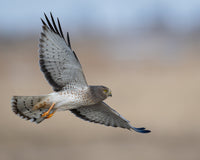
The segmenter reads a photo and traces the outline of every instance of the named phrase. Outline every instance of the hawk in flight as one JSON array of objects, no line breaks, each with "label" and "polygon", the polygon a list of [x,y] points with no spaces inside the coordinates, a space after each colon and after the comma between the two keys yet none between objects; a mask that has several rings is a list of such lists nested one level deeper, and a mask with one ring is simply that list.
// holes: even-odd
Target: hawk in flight
[{"label": "hawk in flight", "polygon": [[88,85],[86,80],[80,63],[74,51],[72,50],[68,32],[65,40],[60,23],[57,17],[57,25],[56,23],[51,13],[50,12],[51,22],[45,14],[46,23],[42,18],[41,20],[43,24],[42,29],[39,46],[39,55],[40,59],[39,61],[41,69],[45,77],[49,83],[53,88],[54,92],[47,95],[35,96],[12,96],[12,109],[14,113],[18,115],[22,118],[34,122],[39,123],[46,119],[51,117],[56,111],[62,111],[69,110],[78,117],[87,121],[103,124],[107,126],[119,127],[124,128],[138,132],[143,133],[148,133],[151,131],[144,128],[136,128],[129,124],[129,121],[122,117],[120,114],[103,102],[107,97],[112,96],[110,89],[104,86],[94,86]]}]

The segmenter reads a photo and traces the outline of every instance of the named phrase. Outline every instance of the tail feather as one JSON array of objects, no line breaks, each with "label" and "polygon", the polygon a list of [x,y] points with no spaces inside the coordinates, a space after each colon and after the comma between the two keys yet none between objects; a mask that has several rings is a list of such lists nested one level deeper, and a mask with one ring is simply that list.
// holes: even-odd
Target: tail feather
[{"label": "tail feather", "polygon": [[29,121],[38,123],[42,122],[45,118],[45,117],[40,116],[49,109],[44,107],[37,109],[33,109],[34,106],[44,100],[46,96],[14,96],[13,98],[12,96],[11,104],[13,112],[22,118],[26,120],[31,120]]}]

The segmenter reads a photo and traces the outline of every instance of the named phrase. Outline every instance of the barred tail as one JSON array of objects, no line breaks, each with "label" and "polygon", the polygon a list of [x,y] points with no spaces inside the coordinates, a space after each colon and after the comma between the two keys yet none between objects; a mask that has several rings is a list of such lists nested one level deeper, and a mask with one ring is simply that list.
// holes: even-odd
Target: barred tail
[{"label": "barred tail", "polygon": [[46,97],[47,96],[13,96],[11,102],[11,104],[13,112],[19,116],[24,119],[29,120],[32,122],[34,122],[39,123],[45,119],[45,117],[41,117],[41,116],[44,112],[48,110],[47,108],[43,107],[39,109],[34,109],[33,111],[33,107],[37,104],[43,101]]}]

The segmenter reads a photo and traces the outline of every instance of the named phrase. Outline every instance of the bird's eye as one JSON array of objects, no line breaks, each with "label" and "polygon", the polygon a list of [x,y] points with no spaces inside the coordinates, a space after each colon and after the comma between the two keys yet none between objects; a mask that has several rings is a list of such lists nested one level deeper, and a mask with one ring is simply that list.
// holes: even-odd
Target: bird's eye
[{"label": "bird's eye", "polygon": [[104,89],[104,92],[107,93],[109,91],[106,89]]}]

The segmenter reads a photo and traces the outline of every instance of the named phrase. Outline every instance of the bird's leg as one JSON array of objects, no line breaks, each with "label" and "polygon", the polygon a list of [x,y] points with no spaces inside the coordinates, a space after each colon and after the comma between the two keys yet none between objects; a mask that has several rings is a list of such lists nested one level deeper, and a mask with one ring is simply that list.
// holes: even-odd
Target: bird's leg
[{"label": "bird's leg", "polygon": [[49,114],[50,112],[53,108],[55,104],[54,102],[49,109],[49,110],[43,113],[42,116],[43,117],[48,118],[52,117],[55,112],[55,110],[53,113]]},{"label": "bird's leg", "polygon": [[54,113],[48,114],[45,118],[47,119],[53,116],[53,115],[56,111],[56,110],[52,112]]}]

